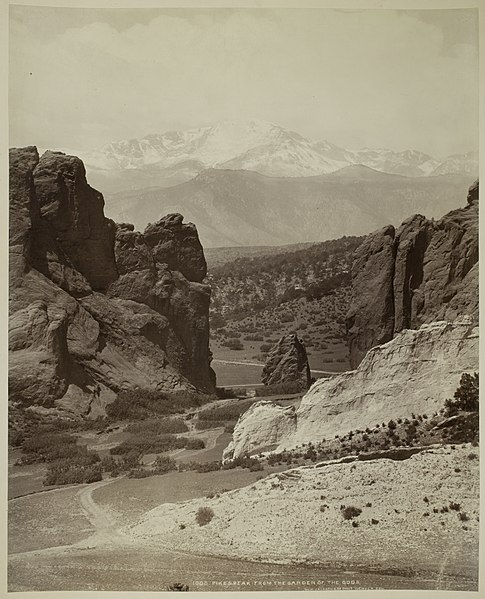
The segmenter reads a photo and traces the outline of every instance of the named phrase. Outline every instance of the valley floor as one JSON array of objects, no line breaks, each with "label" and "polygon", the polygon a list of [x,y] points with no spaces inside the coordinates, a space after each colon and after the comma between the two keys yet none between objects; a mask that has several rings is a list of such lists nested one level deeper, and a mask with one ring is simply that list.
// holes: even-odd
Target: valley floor
[{"label": "valley floor", "polygon": [[[171,583],[182,582],[194,590],[302,590],[303,581],[313,590],[348,588],[476,590],[477,586],[478,551],[478,449],[468,445],[427,450],[401,462],[385,459],[354,463],[322,464],[283,471],[283,466],[268,475],[236,469],[205,474],[190,472],[176,473],[139,480],[118,478],[87,485],[43,492],[10,501],[9,591],[44,590],[165,590]],[[215,518],[206,526],[198,526],[194,517],[200,506],[213,508]],[[342,505],[362,508],[362,513],[350,521],[342,518]],[[208,499],[208,489],[219,491],[219,495]]]}]

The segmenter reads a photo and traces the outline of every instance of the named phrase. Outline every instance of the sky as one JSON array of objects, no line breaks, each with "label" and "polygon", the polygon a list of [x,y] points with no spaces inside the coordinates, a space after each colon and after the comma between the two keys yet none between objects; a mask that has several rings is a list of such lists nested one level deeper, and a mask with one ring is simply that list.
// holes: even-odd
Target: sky
[{"label": "sky", "polygon": [[10,6],[10,58],[9,103],[10,146],[37,145],[43,148],[95,149],[111,141],[167,131],[205,126],[226,120],[260,119],[273,122],[315,140],[325,139],[346,148],[385,147],[397,150],[417,149],[438,158],[478,149],[478,32],[476,9],[436,10],[233,9],[86,9]]}]

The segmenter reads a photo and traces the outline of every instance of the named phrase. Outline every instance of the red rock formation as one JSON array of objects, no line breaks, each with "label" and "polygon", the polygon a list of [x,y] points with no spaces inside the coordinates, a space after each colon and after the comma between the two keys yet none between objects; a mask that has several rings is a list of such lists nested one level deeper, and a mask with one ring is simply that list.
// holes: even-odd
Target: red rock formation
[{"label": "red rock formation", "polygon": [[290,334],[282,336],[277,344],[271,349],[262,372],[262,382],[266,385],[271,385],[292,382],[299,382],[301,385],[301,389],[308,389],[311,382],[311,374],[305,347],[296,334]]},{"label": "red rock formation", "polygon": [[351,366],[356,367],[370,348],[390,340],[397,333],[406,328],[418,328],[421,324],[443,319],[451,320],[468,313],[473,319],[478,320],[478,180],[469,190],[467,206],[449,213],[437,221],[427,219],[418,214],[405,221],[396,232],[391,226],[370,235],[356,251],[352,272],[353,297],[347,317],[347,325]]},{"label": "red rock formation", "polygon": [[39,160],[37,150],[32,147],[10,150],[10,300],[9,367],[10,401],[24,405],[42,406],[60,413],[95,417],[103,414],[106,404],[114,399],[118,391],[132,387],[156,389],[166,392],[185,389],[213,392],[215,381],[210,365],[208,325],[209,287],[201,283],[205,275],[205,261],[195,227],[183,224],[181,215],[171,215],[150,226],[147,236],[136,232],[128,225],[117,226],[103,215],[103,196],[87,184],[83,165],[79,158],[48,152]]}]

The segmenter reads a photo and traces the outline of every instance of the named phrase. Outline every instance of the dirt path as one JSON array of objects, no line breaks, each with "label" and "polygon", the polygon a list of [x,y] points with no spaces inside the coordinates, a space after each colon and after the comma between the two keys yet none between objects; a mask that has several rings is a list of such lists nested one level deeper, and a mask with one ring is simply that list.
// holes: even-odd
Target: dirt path
[{"label": "dirt path", "polygon": [[122,540],[122,534],[118,531],[110,517],[109,512],[96,503],[93,498],[93,492],[98,489],[112,483],[122,477],[92,483],[78,492],[77,497],[81,507],[85,515],[95,530],[94,534],[84,541],[77,544],[77,546],[84,546],[82,547],[94,546],[103,541],[107,542],[118,543]]}]

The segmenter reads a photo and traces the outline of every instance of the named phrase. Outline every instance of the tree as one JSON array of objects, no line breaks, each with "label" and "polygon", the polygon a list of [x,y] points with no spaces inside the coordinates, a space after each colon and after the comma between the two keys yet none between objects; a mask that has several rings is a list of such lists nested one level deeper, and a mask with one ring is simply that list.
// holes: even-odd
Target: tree
[{"label": "tree", "polygon": [[474,412],[479,410],[479,376],[477,372],[472,375],[464,372],[460,380],[460,385],[454,393],[454,399],[448,399],[445,403],[445,408],[449,414],[455,414],[459,411]]}]

